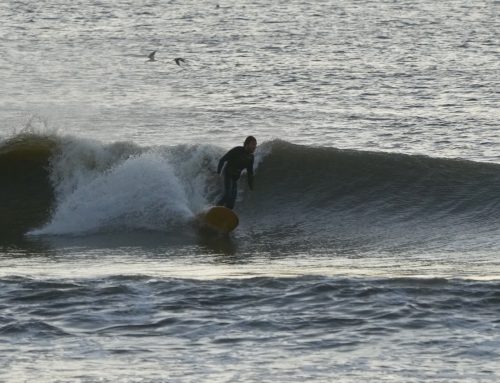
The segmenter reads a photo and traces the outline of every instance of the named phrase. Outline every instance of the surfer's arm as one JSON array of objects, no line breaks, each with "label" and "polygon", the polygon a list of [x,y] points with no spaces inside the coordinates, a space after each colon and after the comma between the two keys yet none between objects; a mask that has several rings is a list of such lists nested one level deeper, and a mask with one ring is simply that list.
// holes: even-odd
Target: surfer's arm
[{"label": "surfer's arm", "polygon": [[225,157],[227,156],[223,156],[219,161],[217,169],[217,174],[221,174],[222,169],[224,164],[226,160]]},{"label": "surfer's arm", "polygon": [[248,183],[250,190],[253,190],[254,180],[254,174],[253,169],[254,159],[252,155],[252,158],[248,167],[247,168],[247,177]]},{"label": "surfer's arm", "polygon": [[220,159],[218,164],[217,171],[218,174],[221,174],[221,172],[225,162],[226,162],[230,159],[229,158],[231,151],[229,151]]}]

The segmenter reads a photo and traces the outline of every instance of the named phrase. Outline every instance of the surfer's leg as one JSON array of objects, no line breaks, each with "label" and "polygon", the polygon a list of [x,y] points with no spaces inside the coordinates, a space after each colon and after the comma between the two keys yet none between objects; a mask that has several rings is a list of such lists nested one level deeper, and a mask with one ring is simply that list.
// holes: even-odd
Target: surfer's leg
[{"label": "surfer's leg", "polygon": [[216,206],[224,206],[225,204],[225,193],[221,198],[216,204]]},{"label": "surfer's leg", "polygon": [[232,209],[234,208],[235,203],[237,195],[237,180],[231,177],[230,182],[230,186],[227,194],[226,205],[227,208]]},{"label": "surfer's leg", "polygon": [[221,199],[217,202],[217,206],[224,206],[228,207],[227,204],[230,198],[231,192],[232,180],[230,176],[224,175],[224,193]]}]

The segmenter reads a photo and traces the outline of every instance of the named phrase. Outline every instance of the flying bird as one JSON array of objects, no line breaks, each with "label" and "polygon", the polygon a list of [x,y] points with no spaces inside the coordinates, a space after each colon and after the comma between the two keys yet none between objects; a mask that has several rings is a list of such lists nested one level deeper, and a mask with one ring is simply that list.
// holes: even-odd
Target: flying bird
[{"label": "flying bird", "polygon": [[152,62],[156,61],[155,57],[155,53],[157,52],[156,50],[152,52],[148,55],[149,60],[148,61],[148,62]]},{"label": "flying bird", "polygon": [[175,58],[174,60],[177,65],[180,66],[181,66],[181,62],[184,63],[186,63],[186,60],[183,58]]}]

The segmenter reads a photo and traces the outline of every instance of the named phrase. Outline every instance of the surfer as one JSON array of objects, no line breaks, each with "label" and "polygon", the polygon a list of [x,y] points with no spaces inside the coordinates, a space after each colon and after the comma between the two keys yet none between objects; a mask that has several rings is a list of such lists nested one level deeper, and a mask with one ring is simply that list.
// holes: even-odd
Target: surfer
[{"label": "surfer", "polygon": [[222,168],[224,167],[224,194],[217,204],[219,206],[224,206],[230,209],[233,209],[237,195],[237,183],[243,170],[247,169],[247,179],[250,190],[253,190],[253,172],[254,156],[253,154],[256,148],[257,144],[255,137],[249,136],[244,140],[244,145],[235,147],[228,151],[220,160],[218,164],[217,173],[221,174]]}]

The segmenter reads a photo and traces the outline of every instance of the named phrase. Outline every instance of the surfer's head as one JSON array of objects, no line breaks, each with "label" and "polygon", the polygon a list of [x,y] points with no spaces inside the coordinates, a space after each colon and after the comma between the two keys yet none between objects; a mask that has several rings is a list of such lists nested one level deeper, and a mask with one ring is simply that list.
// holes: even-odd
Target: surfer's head
[{"label": "surfer's head", "polygon": [[257,141],[255,137],[251,136],[248,136],[245,140],[243,145],[246,151],[250,153],[254,153],[255,150],[257,145]]}]

